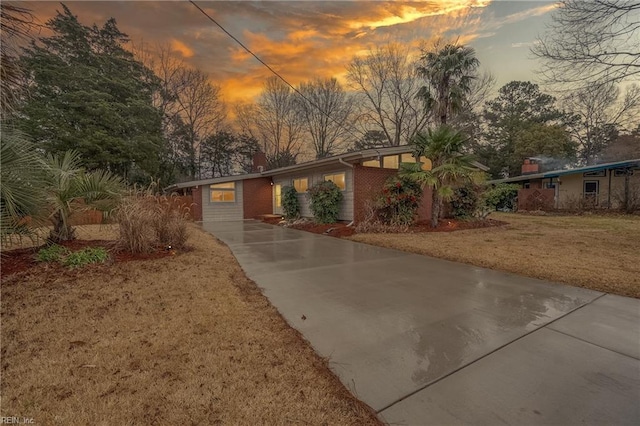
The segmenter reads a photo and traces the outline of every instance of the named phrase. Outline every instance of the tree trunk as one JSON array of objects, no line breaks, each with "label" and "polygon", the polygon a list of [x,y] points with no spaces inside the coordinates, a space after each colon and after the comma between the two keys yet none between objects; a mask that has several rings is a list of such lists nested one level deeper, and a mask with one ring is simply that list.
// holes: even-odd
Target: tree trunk
[{"label": "tree trunk", "polygon": [[437,191],[436,188],[432,188],[432,198],[431,221],[431,225],[433,228],[437,228],[440,215],[441,207],[441,203],[440,196]]},{"label": "tree trunk", "polygon": [[52,218],[52,220],[54,227],[49,234],[48,241],[54,243],[61,243],[59,242],[74,240],[75,238],[75,231],[72,227],[65,223],[60,212],[56,212]]}]

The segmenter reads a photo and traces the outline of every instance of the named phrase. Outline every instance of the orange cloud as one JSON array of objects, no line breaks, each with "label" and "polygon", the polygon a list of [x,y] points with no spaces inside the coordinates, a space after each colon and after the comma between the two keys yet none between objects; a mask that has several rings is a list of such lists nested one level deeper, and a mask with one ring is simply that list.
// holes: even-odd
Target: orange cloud
[{"label": "orange cloud", "polygon": [[366,27],[372,29],[410,23],[422,18],[443,15],[466,10],[470,8],[485,7],[490,3],[490,0],[444,0],[434,4],[430,2],[419,5],[400,5],[399,10],[389,16],[380,17],[379,19],[367,21],[357,21],[349,23],[351,28],[358,29]]},{"label": "orange cloud", "polygon": [[[274,69],[294,85],[311,78],[336,77],[344,83],[346,66],[355,55],[366,52],[371,48],[390,41],[404,43],[418,51],[416,47],[420,42],[428,44],[434,38],[457,39],[462,43],[469,43],[476,39],[493,35],[502,36],[501,27],[546,13],[556,6],[547,4],[515,8],[513,13],[505,15],[495,14],[499,2],[489,7],[493,0],[432,0],[428,1],[277,2],[202,2],[207,12]],[[260,95],[265,79],[272,74],[187,2],[114,2],[105,7],[106,2],[78,2],[71,5],[73,11],[85,25],[101,24],[111,16],[117,18],[119,27],[138,43],[142,39],[148,44],[169,43],[175,55],[190,65],[208,73],[213,83],[221,86],[224,98],[229,102],[248,101]],[[42,22],[54,14],[58,4],[46,2],[29,2]]]},{"label": "orange cloud", "polygon": [[194,50],[181,41],[176,39],[172,39],[171,42],[171,50],[180,53],[183,58],[190,58],[194,56]]}]

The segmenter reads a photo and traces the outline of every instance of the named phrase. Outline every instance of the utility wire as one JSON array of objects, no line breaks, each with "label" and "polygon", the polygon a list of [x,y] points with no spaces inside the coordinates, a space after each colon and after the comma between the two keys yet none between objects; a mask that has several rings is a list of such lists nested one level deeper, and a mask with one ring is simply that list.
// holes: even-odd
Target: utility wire
[{"label": "utility wire", "polygon": [[[276,71],[253,52],[232,34],[228,31],[204,10],[193,0],[188,1],[194,6],[206,17],[217,26],[226,34],[243,48],[247,52],[251,55],[258,61],[302,98],[324,115],[334,123],[345,130],[354,137],[358,138],[349,128],[337,122],[334,118],[324,111],[316,104],[310,100]],[[363,131],[362,136],[366,138],[366,134]]]}]

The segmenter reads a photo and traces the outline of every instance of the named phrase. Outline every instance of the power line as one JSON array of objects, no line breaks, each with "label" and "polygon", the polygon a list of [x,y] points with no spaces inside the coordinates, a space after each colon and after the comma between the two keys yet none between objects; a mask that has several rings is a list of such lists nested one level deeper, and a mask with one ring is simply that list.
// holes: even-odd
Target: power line
[{"label": "power line", "polygon": [[[197,4],[192,0],[188,1],[194,6],[206,17],[217,26],[226,34],[243,48],[247,52],[251,55],[258,61],[302,98],[337,125],[345,130],[354,137],[358,138],[349,128],[339,123],[331,116],[324,111],[316,104],[310,100],[295,87],[291,84],[281,75],[259,57],[254,53],[238,39],[228,31],[219,23]],[[367,136],[363,131],[362,136]]]}]

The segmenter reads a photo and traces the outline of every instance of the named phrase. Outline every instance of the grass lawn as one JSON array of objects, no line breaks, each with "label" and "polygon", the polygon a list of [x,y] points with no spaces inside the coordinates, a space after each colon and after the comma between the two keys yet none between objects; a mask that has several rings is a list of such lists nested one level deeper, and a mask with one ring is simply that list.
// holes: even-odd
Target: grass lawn
[{"label": "grass lawn", "polygon": [[459,231],[406,234],[356,234],[349,239],[366,243],[475,265],[625,296],[640,298],[640,216],[621,215],[617,216],[588,215],[582,216],[538,216],[518,214],[493,213],[490,218],[507,222],[506,226]]},{"label": "grass lawn", "polygon": [[[72,270],[57,266],[39,265],[29,270],[2,278],[1,318],[2,352],[1,415],[33,418],[36,424],[331,424],[380,424],[370,409],[352,396],[300,335],[288,325],[252,282],[247,279],[229,250],[211,236],[194,227],[190,230],[192,251],[152,260],[121,262]],[[79,238],[104,239],[114,234],[105,228],[85,227]]]}]

